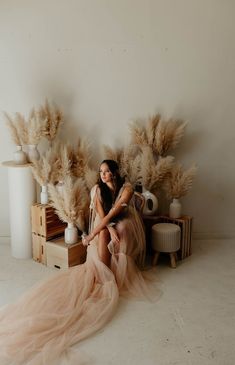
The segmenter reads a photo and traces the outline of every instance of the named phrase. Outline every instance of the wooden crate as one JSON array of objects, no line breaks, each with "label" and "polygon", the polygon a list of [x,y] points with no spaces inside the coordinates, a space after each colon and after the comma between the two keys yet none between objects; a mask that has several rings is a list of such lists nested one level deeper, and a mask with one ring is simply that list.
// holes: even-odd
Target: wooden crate
[{"label": "wooden crate", "polygon": [[47,204],[46,205],[42,204],[34,204],[31,208],[31,217],[32,229],[32,233],[42,236],[44,236],[47,240],[54,237],[64,233],[64,229],[66,228],[66,223],[62,222],[58,217],[55,212],[54,208]]},{"label": "wooden crate", "polygon": [[84,263],[86,259],[86,247],[84,247],[81,241],[75,244],[71,245],[67,245],[64,241],[64,237],[59,238],[55,239],[46,242],[47,265],[47,266],[59,269],[66,269],[73,266]]},{"label": "wooden crate", "polygon": [[32,243],[33,259],[36,261],[46,265],[46,238],[42,236],[32,233]]},{"label": "wooden crate", "polygon": [[171,223],[179,225],[181,229],[181,242],[180,249],[178,252],[178,257],[179,259],[183,259],[191,255],[192,253],[192,230],[193,218],[189,216],[183,216],[179,218],[171,218],[168,216],[144,216],[143,218],[146,229],[146,240],[148,245],[147,246],[151,245],[151,229],[154,224],[159,223]]}]

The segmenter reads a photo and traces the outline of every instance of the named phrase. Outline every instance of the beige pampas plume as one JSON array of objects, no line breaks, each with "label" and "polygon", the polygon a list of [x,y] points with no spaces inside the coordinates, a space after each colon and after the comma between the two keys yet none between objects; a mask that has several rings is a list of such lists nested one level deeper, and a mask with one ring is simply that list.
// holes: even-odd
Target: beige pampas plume
[{"label": "beige pampas plume", "polygon": [[141,126],[140,125],[138,121],[134,121],[129,124],[129,128],[131,135],[131,143],[135,145],[145,146],[148,145],[148,138],[147,136],[145,127]]},{"label": "beige pampas plume", "polygon": [[58,181],[64,181],[64,179],[68,176],[72,175],[71,166],[72,168],[72,161],[71,156],[72,152],[72,148],[69,144],[56,143],[53,149],[55,156],[55,165],[56,169],[53,169],[53,180]]},{"label": "beige pampas plume", "polygon": [[88,190],[90,191],[91,189],[96,183],[98,179],[98,175],[97,171],[94,170],[86,166],[84,176],[84,180]]},{"label": "beige pampas plume", "polygon": [[41,116],[39,112],[36,112],[33,110],[30,115],[29,120],[28,118],[28,123],[26,124],[27,128],[28,138],[28,144],[33,145],[37,145],[43,135],[43,132],[45,128],[46,122],[47,124],[47,119]]},{"label": "beige pampas plume", "polygon": [[178,145],[184,134],[185,128],[187,124],[188,123],[180,120],[173,120],[171,119],[167,121],[160,120],[158,124],[156,129],[154,142],[153,147],[154,151],[160,156],[165,156],[167,152],[171,149],[175,148]]},{"label": "beige pampas plume", "polygon": [[117,149],[119,148],[115,149],[110,147],[111,146],[103,145],[104,157],[106,159],[110,159],[116,161],[119,165],[122,152],[122,149]]},{"label": "beige pampas plume", "polygon": [[161,115],[159,114],[157,114],[153,116],[149,118],[149,119],[146,126],[146,134],[149,147],[150,146],[153,148],[155,140],[156,129],[160,121]]},{"label": "beige pampas plume", "polygon": [[170,156],[159,158],[157,162],[155,161],[152,149],[149,147],[143,147],[142,150],[141,164],[141,168],[140,173],[142,186],[146,189],[154,192],[158,190],[161,184],[169,173],[172,167],[174,158],[173,156]]},{"label": "beige pampas plume", "polygon": [[83,180],[78,178],[73,184],[72,176],[67,176],[64,180],[64,185],[62,193],[59,193],[57,189],[54,185],[49,184],[49,191],[51,199],[52,200],[50,204],[55,208],[57,214],[61,220],[67,223],[72,223],[77,225],[79,230],[83,232],[86,231],[89,211],[89,196]]},{"label": "beige pampas plume", "polygon": [[21,145],[21,141],[19,133],[17,126],[17,123],[5,112],[4,111],[4,115],[6,119],[6,122],[7,126],[9,129],[12,140],[15,145]]},{"label": "beige pampas plume", "polygon": [[55,161],[55,156],[52,149],[50,147],[50,149],[46,151],[45,155],[41,155],[39,160],[33,160],[32,163],[31,167],[33,175],[36,180],[41,186],[46,185],[49,183],[53,183],[55,182],[53,178],[53,169],[56,168]]},{"label": "beige pampas plume", "polygon": [[23,115],[17,112],[16,115],[16,121],[17,129],[23,144],[25,145],[29,144],[28,137],[28,131],[27,124]]},{"label": "beige pampas plume", "polygon": [[72,167],[71,165],[73,175],[77,177],[84,177],[86,169],[89,167],[90,157],[90,142],[85,138],[79,138],[77,144],[76,148],[73,149],[72,156]]},{"label": "beige pampas plume", "polygon": [[39,113],[42,119],[46,120],[45,128],[44,128],[43,132],[43,136],[44,136],[51,142],[54,140],[57,134],[59,129],[63,122],[63,115],[61,111],[58,106],[55,103],[51,106],[46,98],[44,105],[39,108]]},{"label": "beige pampas plume", "polygon": [[192,186],[192,183],[197,171],[197,168],[195,164],[191,166],[191,167],[184,171],[182,165],[178,163],[173,166],[171,171],[170,174],[167,179],[164,183],[163,187],[167,194],[167,197],[171,199],[175,198],[179,198],[187,194],[189,190]]}]

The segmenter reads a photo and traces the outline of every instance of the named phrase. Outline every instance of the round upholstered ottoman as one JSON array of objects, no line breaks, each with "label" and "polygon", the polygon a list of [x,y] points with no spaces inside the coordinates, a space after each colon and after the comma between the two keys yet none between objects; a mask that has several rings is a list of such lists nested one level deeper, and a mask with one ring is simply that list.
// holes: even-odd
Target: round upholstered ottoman
[{"label": "round upholstered ottoman", "polygon": [[154,255],[152,264],[156,266],[160,252],[165,252],[170,254],[171,267],[176,269],[176,262],[177,256],[176,252],[179,250],[180,246],[181,229],[178,225],[170,223],[157,223],[152,226],[152,234],[151,241],[152,247],[154,251]]}]

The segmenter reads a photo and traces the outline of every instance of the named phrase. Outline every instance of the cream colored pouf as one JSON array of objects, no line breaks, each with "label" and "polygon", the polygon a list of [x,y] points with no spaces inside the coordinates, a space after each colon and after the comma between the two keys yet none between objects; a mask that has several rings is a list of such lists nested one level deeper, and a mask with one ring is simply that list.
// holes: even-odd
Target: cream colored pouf
[{"label": "cream colored pouf", "polygon": [[165,252],[170,254],[171,266],[172,268],[176,268],[176,262],[177,256],[176,252],[179,250],[180,246],[181,230],[179,226],[175,224],[169,223],[158,223],[152,226],[152,237],[151,241],[152,247],[155,253],[154,255],[152,264],[156,266],[160,252]]}]

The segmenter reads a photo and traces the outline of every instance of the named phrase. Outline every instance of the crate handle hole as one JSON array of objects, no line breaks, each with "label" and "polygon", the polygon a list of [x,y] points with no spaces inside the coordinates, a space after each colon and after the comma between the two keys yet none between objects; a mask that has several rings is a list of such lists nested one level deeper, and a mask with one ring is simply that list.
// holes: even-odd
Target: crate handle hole
[{"label": "crate handle hole", "polygon": [[56,265],[54,265],[55,268],[60,269],[60,266]]}]

